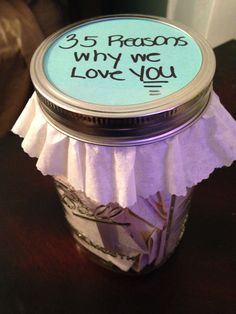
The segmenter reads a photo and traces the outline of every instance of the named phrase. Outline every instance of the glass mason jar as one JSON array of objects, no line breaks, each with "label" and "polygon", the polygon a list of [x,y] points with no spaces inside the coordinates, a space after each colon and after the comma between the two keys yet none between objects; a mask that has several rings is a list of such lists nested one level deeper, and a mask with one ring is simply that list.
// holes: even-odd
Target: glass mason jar
[{"label": "glass mason jar", "polygon": [[[215,69],[215,58],[212,50],[203,37],[186,27],[164,18],[141,15],[115,15],[101,17],[80,22],[69,26],[52,35],[43,42],[36,51],[31,62],[31,76],[42,112],[49,123],[55,128],[69,137],[89,144],[118,147],[145,145],[165,140],[192,126],[207,108],[212,90],[212,81]],[[139,273],[154,269],[163,263],[174,250],[183,235],[192,189],[188,189],[187,195],[177,197],[167,192],[159,191],[145,199],[138,195],[136,204],[124,208],[117,203],[100,204],[90,199],[82,191],[77,191],[70,185],[65,177],[55,177],[56,185],[76,240],[86,253],[105,267],[126,272]],[[152,213],[152,220],[146,220],[139,214],[142,210]]]}]

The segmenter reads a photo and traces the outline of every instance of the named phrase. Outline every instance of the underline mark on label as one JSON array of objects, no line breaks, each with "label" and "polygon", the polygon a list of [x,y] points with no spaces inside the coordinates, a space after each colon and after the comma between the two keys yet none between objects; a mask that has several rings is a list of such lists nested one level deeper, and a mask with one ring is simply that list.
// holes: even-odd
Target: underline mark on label
[{"label": "underline mark on label", "polygon": [[144,87],[151,88],[159,88],[163,86],[161,85],[144,85]]},{"label": "underline mark on label", "polygon": [[167,83],[170,81],[166,80],[161,80],[163,81],[159,80],[157,81],[155,80],[145,80],[144,82],[143,80],[144,87],[147,88],[153,88],[155,89],[149,89],[149,96],[157,96],[161,95],[161,94],[160,90],[156,89],[156,88],[160,88],[163,86],[161,85],[155,85],[158,84],[163,83]]},{"label": "underline mark on label", "polygon": [[168,83],[168,80],[158,81],[151,80],[149,81],[143,81],[143,83]]}]

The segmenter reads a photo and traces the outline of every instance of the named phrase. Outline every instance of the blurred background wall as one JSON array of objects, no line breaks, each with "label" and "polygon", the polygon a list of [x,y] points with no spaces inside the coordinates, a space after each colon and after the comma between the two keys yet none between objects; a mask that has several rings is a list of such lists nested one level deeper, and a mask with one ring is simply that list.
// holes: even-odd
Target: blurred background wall
[{"label": "blurred background wall", "polygon": [[80,18],[88,18],[94,16],[111,14],[132,13],[146,14],[153,15],[166,16],[167,8],[167,0],[122,0],[118,1],[100,0],[89,0],[83,1],[71,0],[66,1],[70,4],[70,15],[73,20],[75,20],[79,17]]},{"label": "blurred background wall", "polygon": [[229,40],[236,38],[236,0],[168,0],[166,16],[171,19],[174,19],[192,27],[194,29],[201,33],[210,43],[214,47],[215,47]]}]

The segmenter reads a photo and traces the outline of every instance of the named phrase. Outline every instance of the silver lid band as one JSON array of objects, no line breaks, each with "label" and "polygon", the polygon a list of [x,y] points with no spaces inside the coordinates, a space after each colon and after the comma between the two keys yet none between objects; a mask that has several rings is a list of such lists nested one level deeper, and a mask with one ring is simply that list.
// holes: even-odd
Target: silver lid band
[{"label": "silver lid band", "polygon": [[147,144],[165,139],[180,132],[194,123],[202,114],[208,104],[212,89],[211,84],[199,97],[172,110],[166,112],[144,116],[130,118],[109,118],[90,116],[71,112],[59,107],[45,99],[45,98],[37,92],[40,106],[48,122],[61,132],[71,137],[82,141],[99,145],[112,146],[130,146]]}]

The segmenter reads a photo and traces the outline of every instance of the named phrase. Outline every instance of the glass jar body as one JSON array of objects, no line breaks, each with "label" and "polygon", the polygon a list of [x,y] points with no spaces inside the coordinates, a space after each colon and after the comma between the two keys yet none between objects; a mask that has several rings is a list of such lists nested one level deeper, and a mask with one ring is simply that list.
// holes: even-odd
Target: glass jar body
[{"label": "glass jar body", "polygon": [[65,210],[66,217],[72,229],[73,234],[79,249],[88,257],[100,265],[111,270],[128,274],[141,274],[154,270],[164,263],[174,251],[178,245],[183,235],[187,219],[191,196],[193,189],[188,189],[187,195],[178,197],[164,192],[159,192],[145,199],[140,197],[134,205],[126,208],[121,207],[118,203],[99,204],[90,199],[81,191],[76,191],[67,181],[64,177],[54,177],[56,187]]}]

